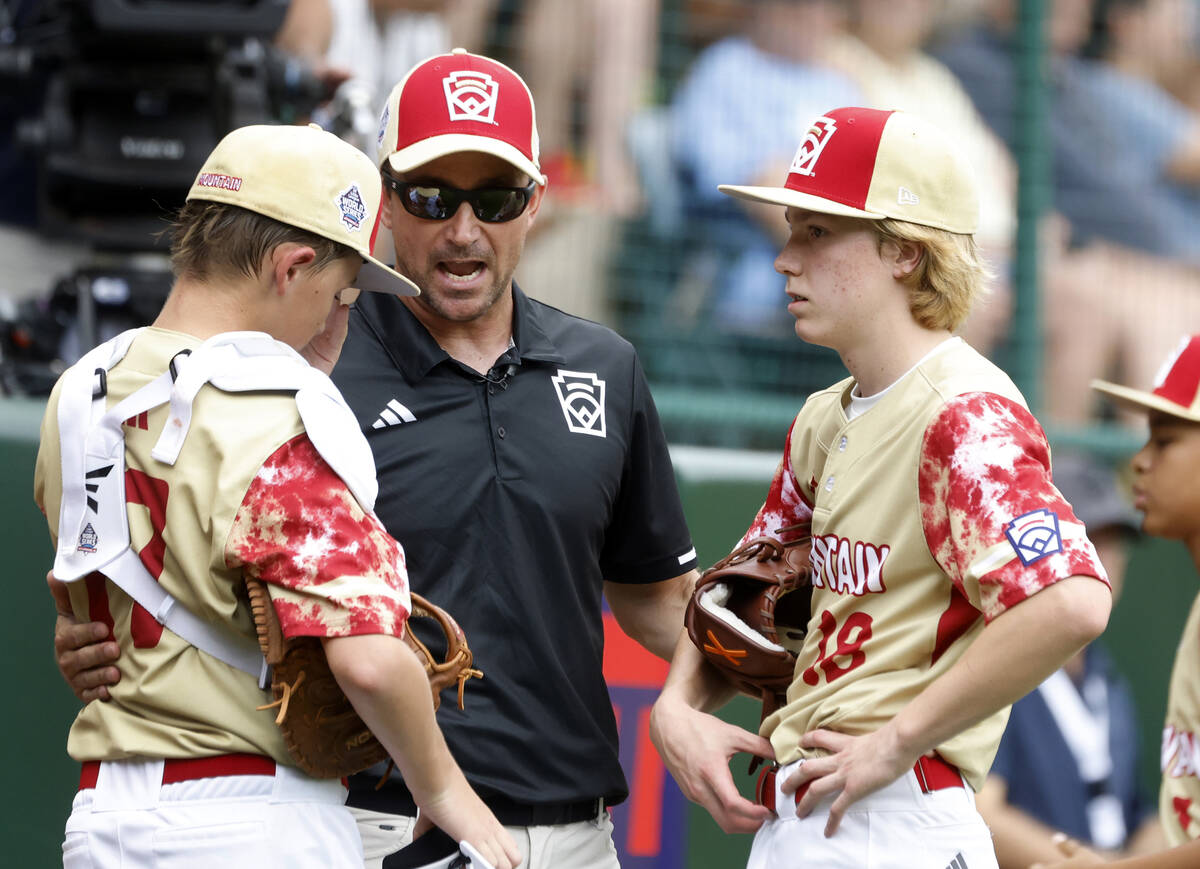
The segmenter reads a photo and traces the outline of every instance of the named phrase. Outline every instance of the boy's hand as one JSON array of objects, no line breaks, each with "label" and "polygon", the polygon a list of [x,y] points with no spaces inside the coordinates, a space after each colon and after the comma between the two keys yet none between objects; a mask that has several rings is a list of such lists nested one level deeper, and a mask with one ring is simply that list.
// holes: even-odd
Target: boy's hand
[{"label": "boy's hand", "polygon": [[354,288],[346,288],[337,294],[325,323],[324,329],[312,338],[310,342],[299,352],[312,366],[330,376],[338,360],[347,333],[349,308],[360,292]]}]

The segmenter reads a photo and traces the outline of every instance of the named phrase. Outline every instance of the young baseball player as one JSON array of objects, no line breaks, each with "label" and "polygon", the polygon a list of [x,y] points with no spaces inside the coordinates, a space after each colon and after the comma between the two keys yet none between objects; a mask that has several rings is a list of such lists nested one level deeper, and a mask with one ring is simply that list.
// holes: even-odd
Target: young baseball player
[{"label": "young baseball player", "polygon": [[1010,378],[953,334],[982,290],[985,274],[974,245],[978,206],[971,170],[940,130],[908,113],[840,107],[817,119],[807,132],[782,187],[721,187],[730,195],[784,206],[790,236],[775,265],[786,278],[787,306],[802,340],[836,349],[852,376],[808,398],[787,435],[784,455],[763,505],[744,539],[804,524],[812,529],[812,612],[785,705],[761,723],[778,763],[759,780],[757,811],[735,794],[725,760],[744,740],[699,711],[722,697],[697,650],[683,637],[652,720],[656,742],[687,795],[708,807],[727,828],[752,829],[763,815],[748,866],[931,867],[996,867],[990,836],[972,800],[996,751],[1009,707],[1104,629],[1112,600],[1105,574],[1080,522],[1052,484],[1047,440]]},{"label": "young baseball player", "polygon": [[375,471],[369,448],[336,388],[296,351],[309,345],[332,366],[346,331],[346,295],[364,289],[414,296],[416,286],[370,256],[383,191],[377,168],[355,148],[316,127],[258,126],[234,130],[219,143],[201,169],[174,228],[172,254],[177,282],[153,326],[125,333],[90,352],[57,383],[44,419],[34,490],[57,545],[56,576],[68,581],[75,613],[106,623],[121,651],[126,677],[111,688],[111,702],[83,707],[70,731],[67,750],[84,765],[63,845],[65,866],[286,865],[362,867],[361,843],[340,780],[314,780],[294,767],[258,679],[262,663],[241,580],[244,574],[266,582],[285,637],[320,637],[333,674],[361,716],[389,751],[428,818],[502,868],[518,862],[514,842],[467,784],[437,728],[425,671],[401,639],[411,607],[403,552],[374,516]]},{"label": "young baseball player", "polygon": [[[1162,366],[1150,392],[1095,380],[1092,387],[1125,408],[1147,414],[1149,429],[1148,441],[1132,459],[1134,504],[1144,514],[1142,526],[1145,533],[1185,543],[1195,564],[1200,567],[1200,407],[1200,334],[1183,338]],[[1160,853],[1108,863],[1073,839],[1064,839],[1059,846],[1068,860],[1037,865],[1045,869],[1072,869],[1103,864],[1124,869],[1188,869],[1200,864],[1200,765],[1195,752],[1200,729],[1200,619],[1200,599],[1198,595],[1187,620],[1172,671],[1162,746],[1162,773],[1159,814],[1169,842],[1178,847]]]}]

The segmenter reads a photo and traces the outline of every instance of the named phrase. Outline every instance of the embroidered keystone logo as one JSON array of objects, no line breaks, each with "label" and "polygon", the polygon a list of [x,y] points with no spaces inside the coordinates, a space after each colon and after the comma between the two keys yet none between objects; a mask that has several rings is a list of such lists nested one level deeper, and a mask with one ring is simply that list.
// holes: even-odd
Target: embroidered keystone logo
[{"label": "embroidered keystone logo", "polygon": [[808,130],[794,157],[789,170],[790,173],[808,176],[815,174],[816,164],[822,152],[837,129],[835,120],[828,117],[822,116],[816,120]]},{"label": "embroidered keystone logo", "polygon": [[466,70],[460,70],[447,75],[443,80],[443,84],[450,121],[471,121],[494,123],[494,115],[498,99],[499,83],[486,73]]},{"label": "embroidered keystone logo", "polygon": [[592,435],[606,438],[605,407],[605,381],[599,379],[595,373],[559,370],[552,379],[570,432]]}]

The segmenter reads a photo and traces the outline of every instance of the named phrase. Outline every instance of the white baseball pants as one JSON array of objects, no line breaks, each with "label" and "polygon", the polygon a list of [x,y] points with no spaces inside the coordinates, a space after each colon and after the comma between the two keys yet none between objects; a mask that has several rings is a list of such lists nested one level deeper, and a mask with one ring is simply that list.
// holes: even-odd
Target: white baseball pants
[{"label": "white baseball pants", "polygon": [[218,866],[252,866],[264,869],[330,869],[362,869],[361,842],[353,819],[344,805],[346,790],[338,780],[314,780],[293,768],[279,765],[273,775],[231,775],[163,784],[163,760],[102,762],[95,787],[80,790],[74,799],[63,842],[63,869],[207,869]]},{"label": "white baseball pants", "polygon": [[824,831],[833,797],[827,798],[805,819],[795,817],[795,796],[784,795],[779,786],[803,761],[782,766],[775,780],[776,818],[766,822],[756,834],[746,869],[791,869],[795,867],[821,867],[825,869],[998,869],[989,829],[975,808],[974,795],[968,787],[954,787],[923,793],[915,773],[910,771],[895,782],[850,806],[833,837],[825,838]]}]

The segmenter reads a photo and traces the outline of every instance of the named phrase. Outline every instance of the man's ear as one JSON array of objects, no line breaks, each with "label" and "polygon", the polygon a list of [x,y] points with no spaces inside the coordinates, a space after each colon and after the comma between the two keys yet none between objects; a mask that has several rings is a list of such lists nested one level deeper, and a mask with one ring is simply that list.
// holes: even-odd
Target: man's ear
[{"label": "man's ear", "polygon": [[384,184],[380,206],[380,221],[383,226],[390,231],[392,227],[392,200],[393,192],[387,184]]},{"label": "man's ear", "polygon": [[539,210],[545,193],[549,183],[548,177],[545,184],[540,185],[536,185],[532,194],[524,216],[527,218],[529,225],[531,225]]},{"label": "man's ear", "polygon": [[316,258],[315,250],[310,246],[292,242],[286,242],[275,246],[268,256],[273,280],[273,292],[282,296],[292,287],[299,276],[302,269],[312,264]]}]

